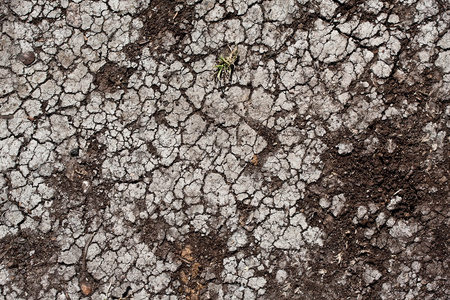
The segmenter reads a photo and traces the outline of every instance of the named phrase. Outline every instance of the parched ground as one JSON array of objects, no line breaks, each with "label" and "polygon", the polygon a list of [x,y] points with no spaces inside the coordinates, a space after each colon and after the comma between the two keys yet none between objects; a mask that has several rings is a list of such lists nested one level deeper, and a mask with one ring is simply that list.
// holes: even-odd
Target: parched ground
[{"label": "parched ground", "polygon": [[[61,0],[1,0],[0,7],[0,280],[0,299],[269,299],[449,299],[450,230],[449,152],[450,114],[450,3],[445,0],[270,0]],[[212,68],[218,57],[237,45],[239,54],[231,80],[214,81]],[[84,297],[79,288],[83,251],[91,233],[95,234],[87,252],[87,270],[96,281],[91,295]]]}]

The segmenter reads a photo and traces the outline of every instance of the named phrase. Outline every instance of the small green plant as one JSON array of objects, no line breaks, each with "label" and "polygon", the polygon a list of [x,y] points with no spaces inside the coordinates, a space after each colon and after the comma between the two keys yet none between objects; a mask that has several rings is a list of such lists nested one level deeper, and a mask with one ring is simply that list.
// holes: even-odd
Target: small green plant
[{"label": "small green plant", "polygon": [[230,52],[228,56],[226,58],[222,55],[220,55],[217,61],[217,64],[213,67],[214,69],[214,75],[216,79],[220,81],[226,79],[230,79],[234,69],[235,65],[237,59],[239,54],[237,45],[233,48],[229,47],[230,48]]}]

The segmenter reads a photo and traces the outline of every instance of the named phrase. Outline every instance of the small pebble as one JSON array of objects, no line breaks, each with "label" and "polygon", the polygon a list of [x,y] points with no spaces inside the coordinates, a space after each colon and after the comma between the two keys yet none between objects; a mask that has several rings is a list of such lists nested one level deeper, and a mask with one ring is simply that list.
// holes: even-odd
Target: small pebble
[{"label": "small pebble", "polygon": [[35,53],[31,51],[27,51],[20,54],[19,54],[18,58],[23,64],[27,65],[27,66],[32,64],[35,60]]},{"label": "small pebble", "polygon": [[73,157],[75,157],[79,156],[79,148],[77,148],[79,147],[75,148],[70,151],[70,155]]}]

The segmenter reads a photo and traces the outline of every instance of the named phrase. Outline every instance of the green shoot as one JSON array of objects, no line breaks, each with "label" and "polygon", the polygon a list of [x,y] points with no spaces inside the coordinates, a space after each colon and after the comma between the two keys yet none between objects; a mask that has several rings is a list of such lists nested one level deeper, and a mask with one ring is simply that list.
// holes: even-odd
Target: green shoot
[{"label": "green shoot", "polygon": [[214,74],[217,80],[222,81],[220,80],[230,79],[235,66],[235,63],[239,55],[237,46],[236,45],[234,49],[233,50],[230,46],[230,52],[229,54],[226,58],[222,55],[219,56],[217,63],[214,67]]}]

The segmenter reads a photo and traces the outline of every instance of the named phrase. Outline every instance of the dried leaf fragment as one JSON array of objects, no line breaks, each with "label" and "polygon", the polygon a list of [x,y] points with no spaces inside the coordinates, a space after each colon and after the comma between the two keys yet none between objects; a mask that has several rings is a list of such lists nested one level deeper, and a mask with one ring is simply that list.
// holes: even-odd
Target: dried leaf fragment
[{"label": "dried leaf fragment", "polygon": [[253,156],[250,162],[252,162],[250,163],[256,166],[258,163],[258,157],[256,154],[254,155]]},{"label": "dried leaf fragment", "polygon": [[190,262],[194,260],[194,258],[192,256],[192,247],[190,245],[186,245],[184,249],[182,250],[181,255],[182,258]]},{"label": "dried leaf fragment", "polygon": [[200,263],[194,263],[191,268],[191,272],[192,278],[194,278],[198,277],[201,272],[200,270],[201,266]]},{"label": "dried leaf fragment", "polygon": [[180,278],[182,283],[184,284],[188,284],[189,280],[189,277],[183,272],[185,271],[181,271],[180,274]]}]

